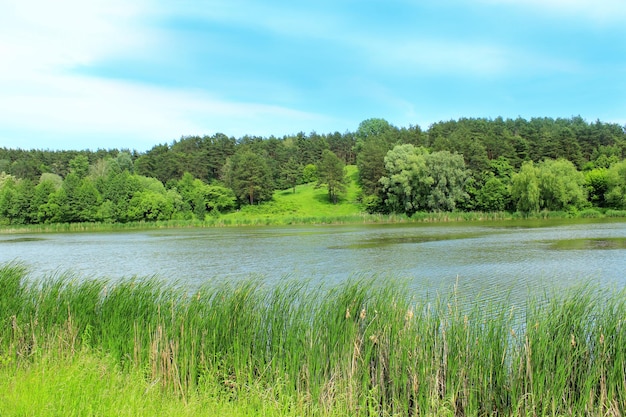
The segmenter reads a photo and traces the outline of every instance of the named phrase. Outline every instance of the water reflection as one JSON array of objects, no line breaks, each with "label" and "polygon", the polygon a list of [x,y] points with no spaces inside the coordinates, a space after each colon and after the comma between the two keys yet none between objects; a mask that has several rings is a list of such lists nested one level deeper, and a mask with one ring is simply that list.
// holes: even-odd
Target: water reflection
[{"label": "water reflection", "polygon": [[209,281],[240,280],[254,275],[263,277],[268,285],[278,285],[284,277],[331,285],[357,277],[374,277],[384,283],[403,282],[416,296],[432,298],[447,294],[455,287],[464,299],[487,303],[508,297],[523,303],[529,294],[591,282],[603,286],[623,287],[626,282],[626,222],[581,222],[559,223],[543,222],[540,228],[536,222],[516,222],[420,225],[361,225],[164,230],[136,232],[32,235],[0,235],[0,263],[19,260],[29,266],[34,277],[66,270],[88,277],[116,278],[153,275],[193,287]]},{"label": "water reflection", "polygon": [[562,250],[591,250],[598,249],[602,250],[615,249],[626,249],[626,238],[580,238],[578,239],[566,239],[549,242],[551,249]]}]

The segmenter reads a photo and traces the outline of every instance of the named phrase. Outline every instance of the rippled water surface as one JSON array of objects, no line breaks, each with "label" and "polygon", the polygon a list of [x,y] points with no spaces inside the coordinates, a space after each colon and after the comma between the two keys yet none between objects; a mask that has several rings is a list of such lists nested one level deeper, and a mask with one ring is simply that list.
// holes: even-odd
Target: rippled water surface
[{"label": "rippled water surface", "polygon": [[68,271],[77,272],[80,276],[112,278],[153,275],[194,287],[210,280],[237,280],[257,274],[272,284],[285,277],[334,283],[355,277],[367,276],[407,282],[416,293],[434,295],[457,284],[461,294],[480,299],[498,299],[506,294],[523,299],[528,293],[573,286],[585,281],[620,288],[626,286],[626,222],[549,222],[456,223],[452,224],[314,226],[156,230],[136,232],[14,235],[0,235],[0,262],[21,261],[29,267],[33,277]]}]

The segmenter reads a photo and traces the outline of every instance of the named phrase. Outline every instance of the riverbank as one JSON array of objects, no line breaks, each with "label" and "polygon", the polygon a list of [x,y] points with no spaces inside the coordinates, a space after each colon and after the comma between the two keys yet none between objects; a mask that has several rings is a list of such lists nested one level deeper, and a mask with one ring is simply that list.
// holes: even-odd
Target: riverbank
[{"label": "riverbank", "polygon": [[[513,309],[505,302],[494,305],[460,306],[456,293],[434,302],[413,298],[402,284],[360,279],[330,287],[292,279],[271,287],[254,278],[238,283],[208,284],[193,292],[151,279],[130,279],[113,282],[59,276],[27,281],[25,268],[12,264],[0,267],[0,415],[38,415],[32,408],[42,406],[46,414],[80,415],[88,408],[100,415],[114,414],[191,415],[203,409],[230,415],[309,415],[313,416],[420,415],[623,415],[626,411],[626,355],[623,348],[626,342],[626,293],[583,286],[563,294],[529,300],[524,311]],[[114,408],[123,403],[122,412]]]},{"label": "riverbank", "polygon": [[409,217],[404,214],[368,214],[359,200],[360,188],[357,183],[356,167],[350,167],[347,175],[350,180],[345,193],[336,204],[331,204],[328,199],[327,191],[312,183],[297,186],[296,190],[292,189],[275,191],[272,200],[258,205],[245,205],[235,212],[209,214],[203,219],[179,219],[166,221],[115,223],[73,223],[22,225],[12,225],[0,224],[0,233],[99,232],[160,229],[222,227],[305,225],[372,224],[397,223],[431,223],[527,220],[606,218],[626,218],[626,210],[613,210],[594,208],[578,211],[567,211],[559,212],[543,211],[534,213],[490,212],[418,212]]},{"label": "riverbank", "polygon": [[204,220],[177,220],[146,222],[114,223],[66,223],[31,225],[0,225],[0,233],[10,234],[37,233],[100,232],[186,228],[266,226],[305,225],[373,224],[390,224],[470,222],[521,220],[556,220],[579,219],[626,219],[626,211],[590,209],[578,212],[550,212],[546,211],[528,214],[504,212],[419,212],[410,217],[396,214],[381,214],[357,213],[342,215],[320,215],[274,214],[257,210],[252,213],[247,212],[231,213],[214,217],[208,217]]}]

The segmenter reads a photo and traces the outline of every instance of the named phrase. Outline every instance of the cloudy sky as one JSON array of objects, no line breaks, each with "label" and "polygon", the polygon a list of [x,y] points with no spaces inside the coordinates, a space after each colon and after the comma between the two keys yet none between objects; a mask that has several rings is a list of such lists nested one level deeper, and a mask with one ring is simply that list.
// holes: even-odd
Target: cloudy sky
[{"label": "cloudy sky", "polygon": [[239,0],[0,0],[0,147],[49,149],[128,148],[142,151],[187,135],[212,135],[218,131],[237,138],[247,134],[264,136],[316,131],[320,133],[354,131],[363,119],[380,116],[396,126],[418,125],[425,129],[432,123],[463,117],[568,117],[579,115],[586,119],[626,124],[626,1],[622,0]]}]

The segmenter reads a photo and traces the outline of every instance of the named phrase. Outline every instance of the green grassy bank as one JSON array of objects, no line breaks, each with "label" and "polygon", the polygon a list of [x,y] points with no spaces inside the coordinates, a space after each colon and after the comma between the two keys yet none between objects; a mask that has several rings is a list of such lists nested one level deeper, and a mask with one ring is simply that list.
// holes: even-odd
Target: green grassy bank
[{"label": "green grassy bank", "polygon": [[484,222],[496,221],[542,220],[605,219],[626,219],[626,211],[617,211],[613,210],[603,211],[591,210],[577,213],[565,212],[542,212],[531,214],[500,212],[485,213],[481,212],[419,212],[410,217],[400,214],[373,214],[362,212],[355,212],[351,214],[316,214],[306,215],[299,212],[287,213],[275,211],[271,205],[251,207],[236,213],[199,220],[177,220],[146,222],[112,223],[67,223],[32,225],[8,225],[0,226],[0,233],[8,234],[31,233],[107,232],[141,230],[189,228],[304,225],[375,224],[391,223],[395,224],[408,223]]},{"label": "green grassy bank", "polygon": [[437,301],[414,299],[402,285],[363,278],[330,288],[292,279],[270,287],[255,278],[236,284],[208,284],[195,291],[149,279],[131,279],[113,282],[61,276],[33,279],[19,264],[0,266],[0,415],[305,415],[318,416],[511,415],[572,415],[617,416],[626,414],[626,293],[606,291],[587,287],[559,296],[529,301],[524,312],[505,305],[465,307],[455,302],[455,295]]}]

